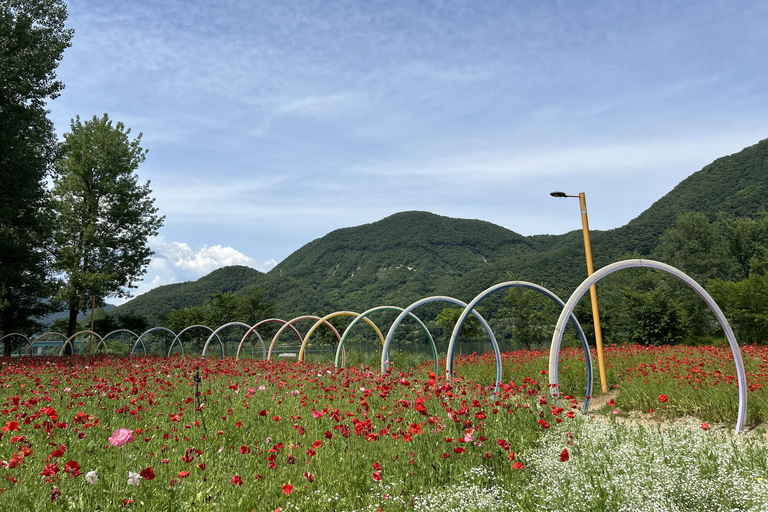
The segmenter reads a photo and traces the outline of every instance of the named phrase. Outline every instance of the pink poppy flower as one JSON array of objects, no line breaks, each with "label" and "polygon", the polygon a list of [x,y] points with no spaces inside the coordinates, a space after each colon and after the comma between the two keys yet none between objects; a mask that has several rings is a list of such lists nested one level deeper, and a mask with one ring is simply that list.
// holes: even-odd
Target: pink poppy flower
[{"label": "pink poppy flower", "polygon": [[121,428],[116,430],[112,434],[112,436],[108,438],[109,443],[114,446],[120,447],[126,444],[134,441],[133,431],[129,429]]}]

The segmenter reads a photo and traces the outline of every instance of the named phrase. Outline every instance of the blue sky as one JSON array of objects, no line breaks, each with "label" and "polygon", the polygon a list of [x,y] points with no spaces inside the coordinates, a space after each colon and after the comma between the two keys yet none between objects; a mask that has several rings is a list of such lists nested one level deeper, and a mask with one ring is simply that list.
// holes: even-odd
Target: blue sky
[{"label": "blue sky", "polygon": [[57,76],[67,85],[60,98],[48,103],[58,135],[65,133],[75,114],[85,119],[105,113],[141,133],[149,155],[138,171],[141,181],[149,180],[166,225],[150,245],[156,253],[137,292],[163,284],[196,279],[223,265],[242,264],[266,271],[303,245],[336,229],[373,222],[400,211],[421,210],[458,218],[483,219],[525,235],[566,232],[581,227],[577,201],[551,199],[549,191],[586,192],[592,229],[613,229],[630,221],[685,178],[718,157],[732,154],[768,136],[768,3],[761,1],[392,1],[255,1],[143,0],[121,1],[69,0],[69,27],[76,29],[72,47],[66,51]]}]

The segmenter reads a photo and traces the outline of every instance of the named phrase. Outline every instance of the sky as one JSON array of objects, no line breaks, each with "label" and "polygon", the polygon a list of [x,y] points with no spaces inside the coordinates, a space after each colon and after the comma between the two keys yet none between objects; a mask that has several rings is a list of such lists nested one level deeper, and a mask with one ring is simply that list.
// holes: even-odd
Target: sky
[{"label": "sky", "polygon": [[768,1],[663,1],[408,1],[112,0],[68,0],[68,26],[76,31],[57,72],[66,89],[48,105],[59,138],[78,114],[83,121],[105,114],[131,128],[150,152],[137,171],[141,183],[148,181],[165,226],[149,243],[155,254],[134,295],[163,284],[195,280],[225,265],[246,265],[265,272],[306,244],[337,229],[374,222],[400,211],[419,210],[456,218],[481,219],[523,234],[559,234],[582,228],[577,199],[552,199],[550,191],[586,192],[591,229],[619,228],[644,211],[681,181],[719,157],[738,152],[768,136]]}]

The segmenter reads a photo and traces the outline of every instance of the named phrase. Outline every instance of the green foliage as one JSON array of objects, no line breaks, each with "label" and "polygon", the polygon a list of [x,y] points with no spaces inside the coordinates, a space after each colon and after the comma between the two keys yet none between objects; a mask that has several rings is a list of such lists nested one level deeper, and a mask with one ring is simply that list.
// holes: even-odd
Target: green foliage
[{"label": "green foliage", "polygon": [[[0,333],[37,330],[38,325],[32,317],[48,312],[48,303],[42,300],[51,295],[49,270],[50,262],[45,251],[50,235],[50,216],[46,210],[45,178],[56,156],[56,140],[52,124],[47,117],[46,101],[57,97],[64,86],[56,77],[56,70],[66,48],[70,46],[73,31],[64,27],[67,15],[64,2],[53,0],[7,0],[0,3],[0,197]],[[12,348],[19,340],[5,342],[5,355],[10,355]]]},{"label": "green foliage", "polygon": [[68,305],[70,312],[70,335],[78,312],[87,306],[89,297],[94,296],[98,299],[128,296],[126,289],[134,287],[143,274],[152,254],[147,242],[148,238],[156,234],[163,223],[164,218],[157,215],[149,184],[139,185],[135,172],[147,153],[140,145],[141,134],[135,139],[129,140],[130,129],[119,122],[114,126],[106,114],[83,123],[76,117],[71,124],[71,132],[64,135],[63,156],[56,166],[53,190],[53,205],[56,215],[56,228],[54,232],[56,258],[54,269],[66,275],[66,280],[56,297]]},{"label": "green foliage", "polygon": [[120,314],[127,313],[135,314],[148,318],[153,325],[158,325],[162,318],[177,310],[194,306],[201,306],[215,294],[232,292],[238,294],[246,294],[261,288],[255,285],[263,278],[264,274],[254,269],[243,266],[231,266],[215,270],[209,274],[195,281],[165,285],[154,289],[118,307]]},{"label": "green foliage", "polygon": [[728,266],[726,248],[721,239],[719,227],[713,223],[701,212],[688,212],[678,216],[676,226],[668,230],[662,235],[659,249],[662,255],[663,260],[681,270],[698,281],[702,281],[713,277],[726,275]]},{"label": "green foliage", "polygon": [[95,313],[94,318],[94,332],[104,336],[113,331],[121,329],[126,329],[140,335],[142,333],[152,327],[147,319],[141,316],[128,313],[117,314],[104,312],[103,308],[98,308]]},{"label": "green foliage", "polygon": [[736,282],[730,282],[719,280],[713,280],[708,283],[708,290],[723,311],[733,328],[737,339],[743,343],[766,343],[768,339],[768,274],[760,275],[753,273],[746,279]]},{"label": "green foliage", "polygon": [[739,278],[749,278],[752,272],[764,273],[768,260],[768,214],[763,209],[757,218],[744,217],[734,218],[725,214],[720,214],[718,219],[723,231],[723,236],[726,247],[733,261],[732,265],[736,268],[731,272]]},{"label": "green foliage", "polygon": [[531,348],[541,346],[551,339],[552,332],[560,312],[555,303],[550,298],[539,292],[525,288],[516,287],[510,289],[505,295],[505,306],[503,310],[504,317],[511,323],[511,337],[519,345]]},{"label": "green foliage", "polygon": [[640,291],[630,288],[624,288],[626,316],[626,324],[629,342],[637,344],[657,346],[662,345],[676,345],[683,341],[686,330],[686,317],[682,306],[663,289],[657,288],[650,291]]},{"label": "green foliage", "polygon": [[230,322],[240,322],[253,325],[260,321],[274,316],[275,306],[264,299],[263,290],[257,290],[245,295],[237,295],[232,292],[216,293],[201,306],[190,306],[173,311],[165,316],[161,325],[176,333],[180,333],[185,328],[194,325],[203,325],[213,329]]},{"label": "green foliage", "polygon": [[[755,217],[736,218],[724,213],[719,214],[716,220],[709,222],[703,214],[688,213],[679,216],[677,226],[664,234],[661,249],[665,259],[701,282],[708,281],[707,288],[734,327],[738,339],[751,343],[764,342],[768,333],[768,324],[763,313],[768,307],[768,296],[766,296],[764,272],[768,263],[768,215],[763,211]],[[689,302],[685,305],[697,328],[694,335],[711,334],[711,331],[702,330],[702,303],[699,299],[694,303]]]},{"label": "green foliage", "polygon": [[[477,339],[485,335],[484,328],[476,316],[470,314],[466,319],[459,334],[458,340],[460,343],[467,340]],[[435,321],[440,327],[446,331],[449,337],[451,336],[459,317],[462,313],[464,309],[450,308],[444,308],[437,316]],[[478,309],[474,310],[482,314]]]}]

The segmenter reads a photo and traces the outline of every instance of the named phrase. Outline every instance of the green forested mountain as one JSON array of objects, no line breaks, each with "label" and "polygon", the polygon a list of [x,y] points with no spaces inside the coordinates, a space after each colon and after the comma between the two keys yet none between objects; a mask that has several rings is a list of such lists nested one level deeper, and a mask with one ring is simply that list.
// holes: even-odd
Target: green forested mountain
[{"label": "green forested mountain", "polygon": [[214,271],[196,281],[170,284],[158,287],[114,309],[113,314],[120,315],[130,314],[143,316],[149,319],[154,324],[164,315],[181,308],[202,304],[216,293],[237,292],[252,281],[260,279],[264,274],[254,269],[243,266],[229,266]]},{"label": "green forested mountain", "polygon": [[[485,221],[448,218],[425,212],[401,212],[371,224],[336,230],[303,246],[266,274],[244,267],[229,267],[218,270],[194,282],[163,286],[144,294],[117,308],[115,312],[139,313],[154,319],[177,308],[201,304],[215,292],[245,293],[263,288],[265,298],[275,303],[284,318],[311,313],[325,313],[345,309],[358,311],[385,304],[403,307],[418,299],[432,295],[448,295],[468,301],[485,288],[514,276],[519,279],[544,284],[565,297],[587,276],[581,231],[557,235],[524,236]],[[740,216],[753,216],[762,210],[768,210],[768,143],[767,139],[738,153],[717,160],[690,176],[627,225],[608,231],[594,231],[591,235],[596,269],[632,253],[648,257],[655,255],[661,233],[673,226],[679,213],[698,210],[713,219],[721,211]]]}]

